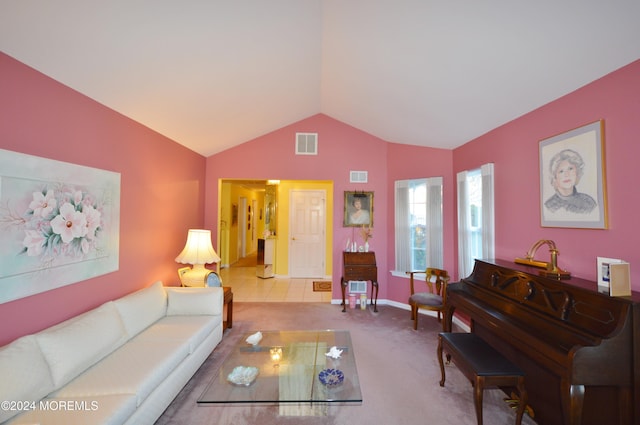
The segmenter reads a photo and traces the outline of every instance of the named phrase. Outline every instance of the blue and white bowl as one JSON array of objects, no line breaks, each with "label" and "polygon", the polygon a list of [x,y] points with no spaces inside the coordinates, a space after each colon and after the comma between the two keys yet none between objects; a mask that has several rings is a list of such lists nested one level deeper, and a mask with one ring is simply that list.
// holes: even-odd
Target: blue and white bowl
[{"label": "blue and white bowl", "polygon": [[322,370],[319,374],[319,379],[322,384],[328,387],[336,386],[342,384],[344,380],[344,374],[341,370],[329,368]]}]

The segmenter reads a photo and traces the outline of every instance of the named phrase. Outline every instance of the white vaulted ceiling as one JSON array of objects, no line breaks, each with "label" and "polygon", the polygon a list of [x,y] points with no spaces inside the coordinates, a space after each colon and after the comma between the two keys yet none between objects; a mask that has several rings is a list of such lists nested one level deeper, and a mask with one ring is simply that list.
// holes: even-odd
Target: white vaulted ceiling
[{"label": "white vaulted ceiling", "polygon": [[70,87],[206,156],[211,155],[320,112],[393,143],[453,148],[640,58],[640,0],[347,0],[55,0],[0,0],[0,50]]}]

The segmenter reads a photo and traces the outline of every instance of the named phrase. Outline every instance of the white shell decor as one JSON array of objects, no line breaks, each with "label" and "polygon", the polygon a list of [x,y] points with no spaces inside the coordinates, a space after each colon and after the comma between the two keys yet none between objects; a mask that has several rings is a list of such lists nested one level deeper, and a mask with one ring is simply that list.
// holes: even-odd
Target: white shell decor
[{"label": "white shell decor", "polygon": [[340,358],[343,351],[343,350],[338,349],[336,346],[334,346],[330,348],[330,350],[325,355],[334,359],[336,359]]},{"label": "white shell decor", "polygon": [[256,345],[261,341],[262,337],[263,337],[261,332],[257,332],[253,334],[246,338],[246,341],[247,343],[255,346]]},{"label": "white shell decor", "polygon": [[238,366],[233,369],[233,371],[228,375],[227,380],[233,384],[237,385],[248,386],[252,384],[256,378],[260,370],[256,367],[246,366]]}]

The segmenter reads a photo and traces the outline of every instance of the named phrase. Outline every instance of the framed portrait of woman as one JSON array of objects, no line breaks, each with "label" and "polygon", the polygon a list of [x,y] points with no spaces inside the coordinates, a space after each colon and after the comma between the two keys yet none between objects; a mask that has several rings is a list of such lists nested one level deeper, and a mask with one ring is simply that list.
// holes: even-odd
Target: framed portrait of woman
[{"label": "framed portrait of woman", "polygon": [[345,191],[344,216],[343,227],[359,227],[364,225],[373,226],[373,192],[361,192]]},{"label": "framed portrait of woman", "polygon": [[604,154],[604,121],[600,120],[564,133],[543,140],[539,142],[540,159],[541,226],[546,227],[557,227],[603,229],[607,228],[607,217]]}]

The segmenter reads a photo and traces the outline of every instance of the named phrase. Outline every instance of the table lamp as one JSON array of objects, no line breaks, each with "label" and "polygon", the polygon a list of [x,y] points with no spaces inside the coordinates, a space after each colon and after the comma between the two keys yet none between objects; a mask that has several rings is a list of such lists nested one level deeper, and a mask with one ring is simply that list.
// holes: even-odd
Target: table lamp
[{"label": "table lamp", "polygon": [[189,229],[186,243],[184,248],[180,254],[176,257],[175,261],[184,264],[191,264],[193,268],[183,268],[179,270],[180,279],[183,286],[205,286],[206,277],[210,271],[204,267],[205,264],[218,263],[221,259],[212,247],[210,230],[196,229]]}]

